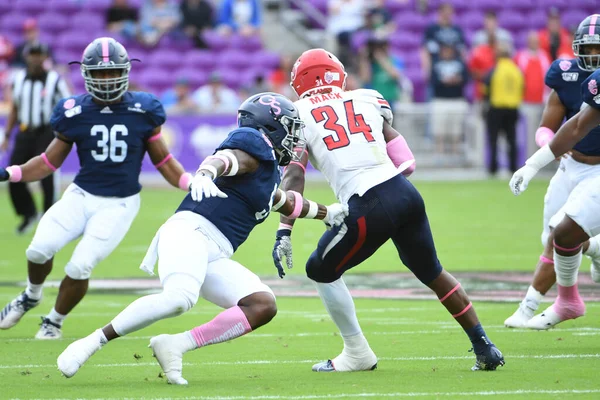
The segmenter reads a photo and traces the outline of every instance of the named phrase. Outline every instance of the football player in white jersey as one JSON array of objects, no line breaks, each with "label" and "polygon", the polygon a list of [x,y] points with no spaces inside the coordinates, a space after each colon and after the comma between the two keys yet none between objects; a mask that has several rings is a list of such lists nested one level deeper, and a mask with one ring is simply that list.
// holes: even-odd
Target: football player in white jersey
[{"label": "football player in white jersey", "polygon": [[[312,49],[302,54],[296,62],[291,75],[292,87],[300,99],[295,103],[305,124],[306,147],[299,162],[291,163],[284,173],[281,187],[302,193],[304,189],[304,174],[308,160],[324,174],[340,202],[349,204],[349,214],[342,225],[326,232],[306,264],[307,276],[315,282],[319,294],[328,312],[340,331],[344,342],[343,352],[335,358],[313,365],[314,372],[373,370],[377,365],[377,358],[364,337],[357,319],[353,300],[342,278],[343,273],[370,257],[378,248],[390,239],[394,242],[402,261],[421,281],[435,292],[440,300],[469,336],[476,356],[475,370],[494,370],[505,362],[502,354],[487,337],[467,296],[457,280],[442,268],[437,256],[422,197],[402,173],[409,175],[414,168],[414,158],[403,137],[391,126],[393,115],[388,103],[377,91],[364,89],[345,92],[346,73],[344,67],[334,55],[322,49]],[[281,261],[285,257],[288,268],[292,268],[291,235],[293,220],[282,219],[277,235],[273,257],[281,278],[285,275]]]}]

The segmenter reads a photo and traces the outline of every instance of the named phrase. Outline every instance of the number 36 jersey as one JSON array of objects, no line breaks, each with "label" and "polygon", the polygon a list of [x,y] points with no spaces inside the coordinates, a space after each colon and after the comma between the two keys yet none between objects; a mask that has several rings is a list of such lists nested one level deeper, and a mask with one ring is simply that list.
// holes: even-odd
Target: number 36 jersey
[{"label": "number 36 jersey", "polygon": [[155,128],[162,125],[166,119],[163,107],[159,100],[151,94],[143,92],[126,92],[119,103],[104,105],[94,102],[89,94],[70,97],[61,100],[54,109],[51,121],[52,129],[76,145],[81,168],[74,181],[82,189],[94,195],[106,197],[127,197],[138,193],[141,189],[139,178],[143,158],[146,151],[146,143]]},{"label": "number 36 jersey", "polygon": [[383,130],[384,120],[391,124],[393,115],[388,103],[377,91],[365,89],[314,95],[295,102],[305,126],[304,134],[311,164],[323,173],[341,203],[346,203],[353,194],[362,195],[371,188],[399,174],[387,153]]}]

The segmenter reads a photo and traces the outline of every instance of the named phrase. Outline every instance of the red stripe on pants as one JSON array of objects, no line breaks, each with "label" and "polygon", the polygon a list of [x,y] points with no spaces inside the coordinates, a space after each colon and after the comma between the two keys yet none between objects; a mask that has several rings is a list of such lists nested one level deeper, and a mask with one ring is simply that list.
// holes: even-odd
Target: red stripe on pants
[{"label": "red stripe on pants", "polygon": [[357,220],[358,228],[358,235],[356,243],[354,245],[337,267],[335,269],[336,273],[337,272],[348,263],[351,258],[358,252],[363,245],[365,241],[366,237],[366,220],[364,215]]}]

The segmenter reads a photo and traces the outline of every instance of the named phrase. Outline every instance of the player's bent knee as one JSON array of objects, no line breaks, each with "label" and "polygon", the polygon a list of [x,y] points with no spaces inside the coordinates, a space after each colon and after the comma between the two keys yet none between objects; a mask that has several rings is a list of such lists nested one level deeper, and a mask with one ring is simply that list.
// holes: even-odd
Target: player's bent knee
[{"label": "player's bent knee", "polygon": [[338,279],[339,277],[333,269],[327,267],[316,253],[313,253],[309,258],[306,265],[306,271],[307,277],[314,281],[321,283],[330,283]]},{"label": "player's bent knee", "polygon": [[81,264],[70,261],[65,267],[65,272],[68,277],[74,280],[85,280],[90,278],[94,266],[88,263],[86,264]]},{"label": "player's bent knee", "polygon": [[46,252],[41,250],[37,248],[30,244],[26,251],[26,256],[27,260],[33,263],[38,264],[44,264],[53,257],[53,254],[48,254],[51,252]]},{"label": "player's bent knee", "polygon": [[173,309],[174,315],[178,315],[188,311],[196,304],[199,298],[201,285],[194,279],[190,276],[183,274],[173,274],[165,279],[163,283],[164,287],[163,295]]},{"label": "player's bent knee", "polygon": [[414,269],[411,268],[411,270],[416,277],[424,284],[428,286],[432,282],[439,277],[443,270],[442,265],[438,262],[432,265],[423,265],[418,268]]}]

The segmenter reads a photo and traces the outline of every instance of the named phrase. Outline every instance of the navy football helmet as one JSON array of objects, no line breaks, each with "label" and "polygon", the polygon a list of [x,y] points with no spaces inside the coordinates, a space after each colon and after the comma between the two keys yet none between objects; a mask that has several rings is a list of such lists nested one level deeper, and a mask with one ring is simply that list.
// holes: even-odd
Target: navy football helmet
[{"label": "navy football helmet", "polygon": [[600,46],[600,14],[594,14],[585,18],[579,25],[575,34],[572,46],[574,54],[577,58],[577,62],[580,69],[587,71],[594,71],[600,67],[600,54],[588,54],[586,47],[590,45]]},{"label": "navy football helmet", "polygon": [[[124,46],[111,37],[102,37],[96,39],[87,46],[83,53],[80,64],[81,68],[81,73],[85,81],[85,87],[87,92],[96,99],[105,102],[109,102],[117,100],[128,90],[129,84],[129,74],[131,67],[131,61]],[[120,70],[119,76],[110,78],[94,77],[92,71],[97,71],[100,70]]]},{"label": "navy football helmet", "polygon": [[295,148],[304,146],[303,134],[302,130],[304,126],[297,109],[291,100],[284,96],[276,93],[268,92],[253,95],[242,103],[238,110],[238,127],[249,127],[260,131],[266,136],[274,148],[277,158],[278,164],[282,166],[288,165],[293,160],[297,161],[297,157],[294,151]]}]

